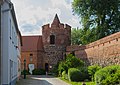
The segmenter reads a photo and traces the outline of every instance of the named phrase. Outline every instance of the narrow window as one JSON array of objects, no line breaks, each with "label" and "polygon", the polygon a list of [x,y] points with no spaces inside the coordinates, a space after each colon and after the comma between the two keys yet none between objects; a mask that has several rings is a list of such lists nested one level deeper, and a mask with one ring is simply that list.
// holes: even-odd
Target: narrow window
[{"label": "narrow window", "polygon": [[55,44],[55,36],[54,35],[50,35],[50,44]]},{"label": "narrow window", "polygon": [[33,54],[30,54],[30,56],[33,56]]}]

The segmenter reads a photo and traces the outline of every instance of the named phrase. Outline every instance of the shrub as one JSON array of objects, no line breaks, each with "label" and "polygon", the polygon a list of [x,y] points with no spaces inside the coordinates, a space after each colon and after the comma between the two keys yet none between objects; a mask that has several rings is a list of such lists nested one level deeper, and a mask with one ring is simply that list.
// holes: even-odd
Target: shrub
[{"label": "shrub", "polygon": [[70,68],[68,71],[68,75],[69,81],[76,81],[77,82],[81,80],[81,75],[80,77],[81,73],[78,69],[74,68]]},{"label": "shrub", "polygon": [[109,66],[105,67],[102,69],[101,69],[95,73],[95,81],[97,85],[115,85],[120,83],[120,66],[118,65],[114,65],[116,66]]},{"label": "shrub", "polygon": [[34,69],[32,72],[33,75],[45,75],[45,70],[43,69]]},{"label": "shrub", "polygon": [[81,60],[77,58],[71,54],[69,54],[68,56],[67,54],[65,61],[61,61],[59,64],[58,69],[60,75],[61,75],[63,71],[67,71],[65,72],[68,73],[68,69],[71,68],[75,68],[84,66],[84,62]]},{"label": "shrub", "polygon": [[66,71],[63,71],[62,74],[62,78],[68,80],[68,74],[67,76]]},{"label": "shrub", "polygon": [[66,58],[66,62],[68,69],[71,68],[75,68],[84,66],[84,62],[78,58],[72,55],[73,54],[68,54]]},{"label": "shrub", "polygon": [[51,71],[51,73],[55,76],[59,75],[58,74],[58,66],[59,64],[55,65],[54,65]]},{"label": "shrub", "polygon": [[66,71],[66,73],[68,68],[65,62],[63,61],[62,60],[59,64],[58,69],[60,77],[63,71]]},{"label": "shrub", "polygon": [[86,67],[80,67],[79,69],[81,73],[80,77],[81,75],[81,81],[90,80],[90,76],[89,78],[90,75],[88,73],[88,68]]},{"label": "shrub", "polygon": [[26,75],[30,75],[30,74],[29,70],[23,70],[21,73],[21,75],[24,75],[24,71]]},{"label": "shrub", "polygon": [[88,67],[88,72],[90,76],[92,81],[94,81],[94,75],[97,71],[101,69],[101,67],[97,65],[93,65]]}]

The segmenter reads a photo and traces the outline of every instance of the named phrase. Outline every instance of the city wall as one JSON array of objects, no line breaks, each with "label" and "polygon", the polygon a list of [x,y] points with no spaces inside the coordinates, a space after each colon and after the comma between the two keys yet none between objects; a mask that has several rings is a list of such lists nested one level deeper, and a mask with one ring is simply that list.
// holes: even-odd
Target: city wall
[{"label": "city wall", "polygon": [[84,46],[72,45],[67,47],[66,50],[66,54],[73,53],[74,51],[75,56],[85,61],[87,65],[91,65],[96,64],[103,66],[109,65],[118,64],[120,65],[120,32],[119,32],[117,33],[116,33],[101,39],[96,41]]}]

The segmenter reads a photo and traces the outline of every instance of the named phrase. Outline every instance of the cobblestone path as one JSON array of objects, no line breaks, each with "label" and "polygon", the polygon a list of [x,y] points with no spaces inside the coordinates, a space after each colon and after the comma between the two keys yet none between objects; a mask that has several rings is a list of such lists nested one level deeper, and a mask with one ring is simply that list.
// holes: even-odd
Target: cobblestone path
[{"label": "cobblestone path", "polygon": [[18,84],[16,85],[70,85],[65,82],[57,78],[51,76],[41,75],[37,75],[35,76],[30,76],[30,77],[26,79],[22,79],[16,83]]}]

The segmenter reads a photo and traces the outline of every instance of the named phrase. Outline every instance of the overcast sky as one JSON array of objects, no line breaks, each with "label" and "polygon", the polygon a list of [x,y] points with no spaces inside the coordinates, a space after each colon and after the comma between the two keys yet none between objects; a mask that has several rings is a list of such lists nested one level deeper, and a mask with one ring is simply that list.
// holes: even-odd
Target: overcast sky
[{"label": "overcast sky", "polygon": [[72,26],[72,28],[80,27],[79,21],[78,17],[73,15],[72,11],[71,2],[74,0],[10,0],[13,2],[15,9],[17,19],[19,28],[23,36],[24,35],[36,35],[40,34],[40,35],[42,34],[41,31],[43,25],[50,23],[52,23],[53,20],[56,13],[57,13],[59,18],[62,23],[68,24]]}]

